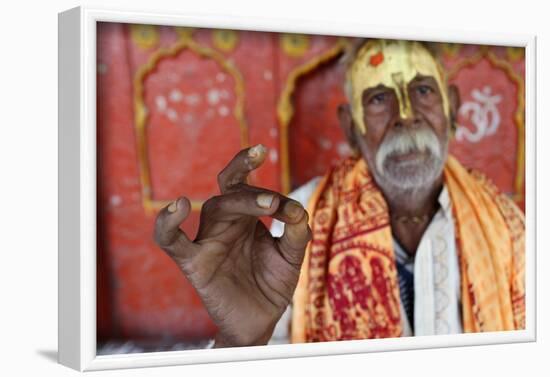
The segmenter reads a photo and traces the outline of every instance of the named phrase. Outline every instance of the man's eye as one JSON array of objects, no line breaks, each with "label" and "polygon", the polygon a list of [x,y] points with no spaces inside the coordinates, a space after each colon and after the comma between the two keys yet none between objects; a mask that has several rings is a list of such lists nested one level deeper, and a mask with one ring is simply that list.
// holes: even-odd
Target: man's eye
[{"label": "man's eye", "polygon": [[386,93],[379,93],[375,95],[370,98],[369,103],[374,104],[379,104],[384,102],[386,98]]},{"label": "man's eye", "polygon": [[421,85],[417,87],[417,92],[422,95],[426,95],[432,93],[433,91],[433,89],[429,86],[425,85]]}]

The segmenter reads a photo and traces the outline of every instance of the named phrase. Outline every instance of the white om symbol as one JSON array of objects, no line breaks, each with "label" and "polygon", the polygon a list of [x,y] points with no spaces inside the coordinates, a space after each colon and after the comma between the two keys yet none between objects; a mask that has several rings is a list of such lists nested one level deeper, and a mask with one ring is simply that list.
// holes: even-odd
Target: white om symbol
[{"label": "white om symbol", "polygon": [[497,94],[492,95],[490,86],[486,86],[481,90],[476,89],[472,90],[471,95],[474,100],[466,102],[460,107],[459,114],[467,119],[477,128],[473,131],[464,126],[458,125],[455,136],[458,141],[462,141],[465,139],[471,142],[476,143],[486,136],[493,135],[497,130],[501,119],[497,104],[501,102],[502,96]]}]

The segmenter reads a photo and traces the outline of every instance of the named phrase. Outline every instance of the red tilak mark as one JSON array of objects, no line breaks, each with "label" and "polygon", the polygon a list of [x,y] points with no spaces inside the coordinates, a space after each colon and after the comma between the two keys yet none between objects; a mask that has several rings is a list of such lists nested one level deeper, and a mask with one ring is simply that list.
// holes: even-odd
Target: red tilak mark
[{"label": "red tilak mark", "polygon": [[378,52],[377,54],[371,56],[370,59],[370,65],[374,66],[375,67],[382,63],[384,59],[384,56],[382,52]]}]

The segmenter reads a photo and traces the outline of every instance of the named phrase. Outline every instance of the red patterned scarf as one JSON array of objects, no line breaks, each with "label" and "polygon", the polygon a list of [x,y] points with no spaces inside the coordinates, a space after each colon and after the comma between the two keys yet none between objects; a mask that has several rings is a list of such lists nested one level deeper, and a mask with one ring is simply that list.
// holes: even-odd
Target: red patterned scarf
[{"label": "red patterned scarf", "polygon": [[[307,248],[299,282],[293,299],[292,342],[306,342],[396,337],[402,334],[398,280],[387,204],[368,171],[363,159],[349,158],[326,174],[311,199],[308,208],[313,237]],[[509,330],[524,328],[525,309],[524,300],[524,216],[515,205],[480,174],[470,174],[453,158],[449,157],[443,174],[451,198],[461,273],[461,296],[463,327],[465,332]]]}]

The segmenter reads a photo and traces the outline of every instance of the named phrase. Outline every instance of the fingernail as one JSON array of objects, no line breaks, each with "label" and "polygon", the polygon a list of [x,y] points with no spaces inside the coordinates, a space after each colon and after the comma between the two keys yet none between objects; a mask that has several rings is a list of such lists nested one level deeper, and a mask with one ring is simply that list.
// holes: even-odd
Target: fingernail
[{"label": "fingernail", "polygon": [[177,200],[173,201],[168,207],[168,211],[171,213],[172,213],[176,212],[177,208]]},{"label": "fingernail", "polygon": [[261,144],[259,144],[249,149],[248,154],[248,155],[251,159],[255,159],[264,154],[265,154],[266,150],[266,147]]},{"label": "fingernail", "polygon": [[256,200],[259,207],[264,208],[266,209],[271,207],[274,197],[274,195],[270,194],[259,194]]},{"label": "fingernail", "polygon": [[292,218],[295,218],[299,216],[303,210],[303,208],[299,203],[291,201],[289,201],[285,206],[284,210],[285,214]]}]

